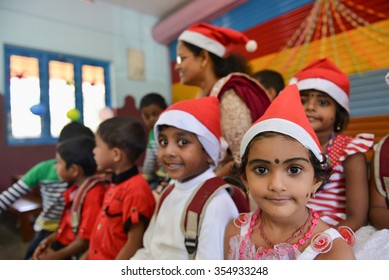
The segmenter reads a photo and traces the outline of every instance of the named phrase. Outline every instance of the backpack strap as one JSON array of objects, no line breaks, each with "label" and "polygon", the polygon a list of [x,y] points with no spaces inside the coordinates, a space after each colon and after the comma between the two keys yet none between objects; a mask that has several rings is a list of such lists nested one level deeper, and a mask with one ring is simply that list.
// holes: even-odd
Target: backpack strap
[{"label": "backpack strap", "polygon": [[376,147],[374,155],[374,175],[377,188],[380,194],[385,197],[389,209],[389,135],[387,135],[380,140]]},{"label": "backpack strap", "polygon": [[172,184],[170,185],[169,185],[162,190],[158,203],[157,207],[155,207],[155,214],[156,216],[159,212],[161,206],[166,197],[167,197],[174,188],[175,186],[176,185]]},{"label": "backpack strap", "polygon": [[[232,198],[240,213],[245,212],[249,212],[249,201],[247,195],[238,187],[229,184],[219,177],[216,177],[209,179],[202,184],[200,184],[189,199],[186,207],[182,215],[181,228],[184,234],[186,251],[187,250],[189,259],[194,259],[197,251],[199,233],[206,208],[218,190],[222,188],[226,190]],[[155,215],[157,215],[164,200],[171,192],[174,189],[175,185],[173,184],[166,187],[162,192],[155,211]]]},{"label": "backpack strap", "polygon": [[231,187],[226,182],[219,177],[216,177],[209,179],[199,186],[190,199],[188,204],[184,212],[183,219],[182,223],[185,241],[185,246],[187,250],[189,259],[194,259],[197,251],[199,233],[201,228],[202,220],[204,216],[205,210],[208,205],[217,191],[221,188],[226,188]]},{"label": "backpack strap", "polygon": [[109,184],[109,178],[105,175],[101,174],[103,175],[97,174],[99,175],[95,175],[91,176],[84,180],[84,181],[78,188],[73,201],[71,208],[71,221],[72,231],[76,234],[77,234],[79,225],[81,220],[81,216],[82,206],[87,193],[91,189],[99,183],[104,183],[107,187]]}]

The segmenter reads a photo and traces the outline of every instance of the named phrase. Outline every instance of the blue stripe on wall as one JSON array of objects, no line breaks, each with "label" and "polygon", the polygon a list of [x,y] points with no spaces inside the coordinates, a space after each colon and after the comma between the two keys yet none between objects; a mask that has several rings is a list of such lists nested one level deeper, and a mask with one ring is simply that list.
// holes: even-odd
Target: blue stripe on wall
[{"label": "blue stripe on wall", "polygon": [[220,17],[212,21],[211,23],[218,26],[223,26],[231,28],[240,31],[244,31],[279,16],[287,13],[315,1],[311,0],[299,0],[295,1],[275,0],[251,0],[246,3],[242,5]]},{"label": "blue stripe on wall", "polygon": [[364,73],[351,75],[349,77],[351,85],[350,93],[350,112],[352,117],[389,114],[389,85],[385,81],[385,75],[389,72],[389,68],[381,69],[381,70],[365,72]]}]

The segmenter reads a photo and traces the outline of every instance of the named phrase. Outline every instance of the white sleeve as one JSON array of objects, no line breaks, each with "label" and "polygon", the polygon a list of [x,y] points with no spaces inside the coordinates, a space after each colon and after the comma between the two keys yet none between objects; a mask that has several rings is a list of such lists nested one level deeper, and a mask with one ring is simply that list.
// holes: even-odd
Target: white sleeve
[{"label": "white sleeve", "polygon": [[206,209],[203,221],[201,227],[196,258],[199,260],[224,260],[224,236],[226,227],[229,221],[237,217],[239,213],[232,199],[225,189],[221,189],[213,198]]}]

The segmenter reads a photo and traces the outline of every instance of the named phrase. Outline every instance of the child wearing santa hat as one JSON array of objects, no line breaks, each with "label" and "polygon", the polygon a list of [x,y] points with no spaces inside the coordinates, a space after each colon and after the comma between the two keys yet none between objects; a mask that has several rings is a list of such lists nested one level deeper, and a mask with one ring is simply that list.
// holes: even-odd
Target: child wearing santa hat
[{"label": "child wearing santa hat", "polygon": [[325,58],[314,61],[297,73],[290,82],[297,84],[305,112],[312,126],[318,137],[321,146],[328,159],[327,164],[333,168],[333,172],[330,178],[309,202],[309,207],[318,211],[321,218],[328,224],[336,227],[344,225],[348,226],[355,231],[367,223],[368,213],[368,184],[367,165],[365,154],[373,145],[374,135],[366,133],[360,134],[355,137],[346,136],[342,132],[345,128],[349,119],[349,113],[350,83],[348,78],[330,59]]},{"label": "child wearing santa hat", "polygon": [[224,160],[220,163],[216,172],[218,176],[231,175],[230,170],[234,162],[239,164],[239,147],[242,136],[254,121],[259,118],[270,104],[271,98],[263,86],[259,82],[248,75],[247,62],[242,56],[233,51],[234,46],[244,45],[247,51],[252,52],[256,50],[257,44],[242,33],[228,28],[220,27],[204,23],[198,23],[189,27],[179,35],[177,47],[177,62],[175,68],[179,75],[182,84],[200,87],[198,97],[211,96],[217,96],[220,102],[222,132],[224,140],[228,145],[228,152]]},{"label": "child wearing santa hat", "polygon": [[240,149],[242,159],[240,169],[241,177],[249,192],[259,207],[255,212],[241,214],[226,227],[225,244],[226,259],[242,259],[247,260],[262,259],[267,260],[277,259],[282,260],[299,259],[303,260],[314,259],[355,259],[352,248],[348,243],[352,244],[354,240],[353,232],[348,227],[343,227],[336,230],[321,220],[317,212],[307,207],[309,197],[315,193],[325,179],[329,176],[331,169],[323,164],[325,160],[317,137],[304,113],[301,103],[298,88],[294,85],[288,85],[273,102],[263,116],[253,124],[243,137]]},{"label": "child wearing santa hat", "polygon": [[[220,139],[221,135],[219,103],[216,97],[205,97],[175,103],[166,109],[160,116],[154,127],[155,135],[159,145],[158,152],[158,159],[162,164],[169,177],[174,180],[174,187],[171,191],[158,206],[146,231],[143,240],[144,248],[138,250],[132,259],[188,259],[189,257],[185,244],[185,238],[181,225],[187,204],[201,184],[217,176],[213,171],[218,162],[221,148]],[[238,210],[229,194],[223,190],[219,190],[213,197],[205,210],[198,239],[197,250],[194,259],[223,259],[223,239],[225,227],[229,221],[238,215]]]}]

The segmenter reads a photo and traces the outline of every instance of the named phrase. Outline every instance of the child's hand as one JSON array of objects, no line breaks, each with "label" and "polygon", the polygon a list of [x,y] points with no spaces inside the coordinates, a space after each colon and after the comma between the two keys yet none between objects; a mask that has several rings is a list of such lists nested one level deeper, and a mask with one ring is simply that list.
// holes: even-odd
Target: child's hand
[{"label": "child's hand", "polygon": [[53,260],[57,258],[54,255],[55,251],[51,248],[50,247],[46,247],[46,248],[39,256],[39,260]]},{"label": "child's hand", "polygon": [[35,250],[32,257],[33,260],[40,260],[42,255],[43,255],[47,248],[48,248],[48,244],[46,239],[43,239]]}]

